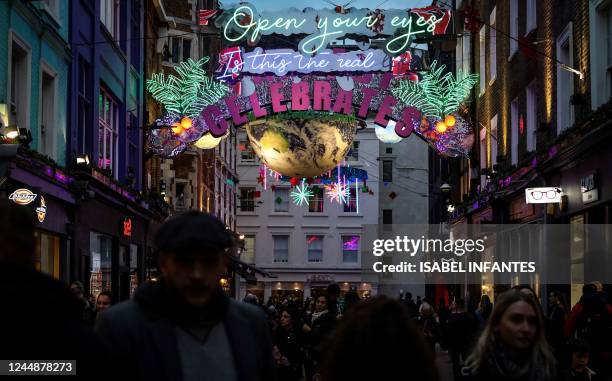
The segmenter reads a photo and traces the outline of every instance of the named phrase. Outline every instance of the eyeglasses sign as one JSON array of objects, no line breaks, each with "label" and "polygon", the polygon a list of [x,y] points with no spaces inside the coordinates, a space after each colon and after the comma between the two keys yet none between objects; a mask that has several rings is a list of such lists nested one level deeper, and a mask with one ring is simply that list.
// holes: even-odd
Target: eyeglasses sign
[{"label": "eyeglasses sign", "polygon": [[542,187],[538,188],[527,188],[525,191],[527,204],[536,204],[541,203],[545,204],[550,203],[560,203],[563,193],[562,189],[558,187]]}]

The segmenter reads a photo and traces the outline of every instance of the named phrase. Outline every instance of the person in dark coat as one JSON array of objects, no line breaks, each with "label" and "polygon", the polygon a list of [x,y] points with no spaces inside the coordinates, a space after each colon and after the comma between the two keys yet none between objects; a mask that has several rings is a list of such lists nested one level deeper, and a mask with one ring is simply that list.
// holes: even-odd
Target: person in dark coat
[{"label": "person in dark coat", "polygon": [[231,300],[224,293],[220,286],[220,279],[224,272],[234,242],[222,222],[212,215],[191,211],[173,216],[160,227],[154,240],[160,257],[161,280],[156,283],[146,283],[137,290],[133,299],[117,305],[104,312],[98,322],[97,329],[101,336],[106,339],[116,355],[118,364],[126,369],[124,378],[130,380],[161,380],[262,381],[277,380],[272,353],[271,337],[265,314],[260,308]]},{"label": "person in dark coat", "polygon": [[28,360],[76,360],[76,376],[67,376],[72,379],[103,380],[110,376],[111,368],[108,352],[90,326],[82,322],[82,309],[79,301],[65,284],[35,270],[34,264],[35,252],[34,221],[34,212],[26,207],[17,205],[7,200],[0,199],[0,295],[2,302],[0,317],[0,359]]},{"label": "person in dark coat", "polygon": [[299,314],[296,310],[285,307],[280,308],[280,321],[279,326],[273,331],[273,344],[278,350],[275,357],[279,379],[281,381],[295,381],[302,379],[302,367],[303,363],[302,352],[303,349],[302,336],[299,326],[300,321]]},{"label": "person in dark coat", "polygon": [[465,301],[462,299],[456,299],[451,306],[452,312],[447,319],[445,328],[445,340],[450,356],[453,367],[454,381],[462,380],[461,368],[468,356],[475,340],[478,334],[478,322],[475,317],[466,311],[465,306]]},{"label": "person in dark coat", "polygon": [[331,336],[338,320],[334,314],[328,309],[331,302],[327,294],[320,294],[315,299],[315,310],[305,322],[303,326],[303,331],[305,335],[307,344],[307,354],[306,369],[307,379],[310,380],[317,374],[318,374],[323,345],[326,339]]}]

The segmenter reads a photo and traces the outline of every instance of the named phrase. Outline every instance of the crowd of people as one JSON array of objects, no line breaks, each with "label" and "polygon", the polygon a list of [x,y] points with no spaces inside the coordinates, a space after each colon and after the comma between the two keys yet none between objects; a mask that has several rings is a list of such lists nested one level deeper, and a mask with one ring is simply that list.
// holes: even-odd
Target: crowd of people
[{"label": "crowd of people", "polygon": [[0,319],[0,356],[4,359],[73,359],[77,361],[78,377],[89,380],[106,379],[115,376],[132,380],[291,381],[393,380],[440,381],[436,363],[436,352],[449,351],[455,381],[610,381],[612,377],[612,310],[601,283],[585,284],[581,300],[570,311],[561,292],[550,293],[545,311],[535,292],[527,286],[516,287],[496,296],[493,303],[485,294],[475,309],[466,308],[465,300],[454,298],[448,306],[443,300],[436,305],[425,298],[414,301],[408,292],[398,299],[381,296],[361,300],[354,290],[342,295],[338,285],[332,283],[326,291],[304,301],[286,300],[262,304],[251,294],[242,303],[227,297],[218,283],[226,270],[228,253],[234,243],[224,225],[213,216],[197,212],[189,212],[171,217],[156,233],[155,243],[159,253],[161,280],[142,284],[130,300],[114,305],[112,294],[100,293],[93,301],[85,296],[83,284],[75,281],[69,287],[34,270],[34,224],[23,212],[0,200],[0,287],[5,301]]}]

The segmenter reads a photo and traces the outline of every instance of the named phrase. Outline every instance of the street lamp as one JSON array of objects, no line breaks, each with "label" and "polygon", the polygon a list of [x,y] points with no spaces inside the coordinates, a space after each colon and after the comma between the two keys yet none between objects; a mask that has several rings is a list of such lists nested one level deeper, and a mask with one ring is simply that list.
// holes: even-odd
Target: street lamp
[{"label": "street lamp", "polygon": [[452,188],[449,184],[445,182],[440,187],[440,191],[443,193],[448,193],[450,192]]}]

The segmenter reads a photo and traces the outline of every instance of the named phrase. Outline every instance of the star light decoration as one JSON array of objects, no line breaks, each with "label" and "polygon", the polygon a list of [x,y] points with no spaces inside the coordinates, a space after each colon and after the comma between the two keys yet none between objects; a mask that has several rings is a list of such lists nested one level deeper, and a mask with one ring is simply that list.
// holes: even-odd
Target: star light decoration
[{"label": "star light decoration", "polygon": [[340,182],[338,183],[330,184],[325,186],[326,194],[329,198],[331,202],[336,202],[340,204],[345,204],[350,196],[350,191],[347,185]]},{"label": "star light decoration", "polygon": [[300,185],[296,186],[294,190],[289,194],[292,198],[294,203],[299,206],[303,205],[308,203],[310,198],[311,198],[315,195],[313,193],[305,182],[303,178]]}]

